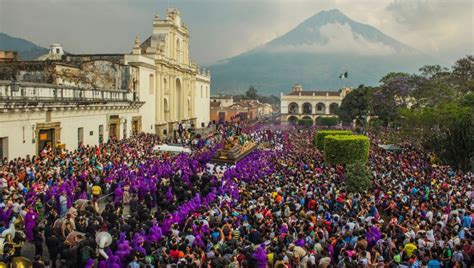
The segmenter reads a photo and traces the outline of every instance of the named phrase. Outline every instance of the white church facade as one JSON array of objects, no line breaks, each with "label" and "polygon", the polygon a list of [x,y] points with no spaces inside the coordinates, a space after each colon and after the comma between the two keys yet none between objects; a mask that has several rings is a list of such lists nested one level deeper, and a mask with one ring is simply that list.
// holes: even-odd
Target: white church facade
[{"label": "white church facade", "polygon": [[207,126],[209,119],[210,87],[211,79],[209,71],[201,69],[189,58],[189,35],[187,26],[182,23],[179,11],[175,9],[168,9],[163,20],[157,14],[153,21],[153,33],[142,43],[136,38],[131,53],[123,54],[65,54],[61,45],[53,44],[49,53],[34,61],[0,62],[0,157],[14,158],[37,154],[45,145],[61,146],[69,150],[76,149],[78,144],[95,145],[105,142],[110,138],[119,139],[143,132],[170,137],[181,123],[188,128],[192,125],[196,128]]}]

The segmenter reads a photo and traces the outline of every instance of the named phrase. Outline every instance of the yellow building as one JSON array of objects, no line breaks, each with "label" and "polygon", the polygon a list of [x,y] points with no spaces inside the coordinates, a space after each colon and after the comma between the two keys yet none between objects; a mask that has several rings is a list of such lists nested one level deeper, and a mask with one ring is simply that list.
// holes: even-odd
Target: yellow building
[{"label": "yellow building", "polygon": [[168,9],[165,18],[161,19],[157,13],[153,21],[153,33],[141,45],[137,38],[131,54],[125,56],[125,63],[139,68],[138,93],[139,99],[145,101],[144,109],[147,113],[154,114],[154,124],[150,127],[155,129],[155,134],[168,135],[178,127],[179,123],[194,124],[197,128],[209,123],[209,108],[210,74],[208,70],[199,69],[196,63],[191,61],[189,55],[189,34],[187,26],[181,21],[180,12],[176,9]]},{"label": "yellow building", "polygon": [[281,122],[284,124],[288,123],[291,124],[295,124],[299,119],[311,120],[314,124],[319,117],[335,117],[337,108],[341,105],[343,98],[352,90],[349,88],[345,88],[338,91],[304,91],[301,85],[293,85],[292,91],[287,94],[281,94]]}]

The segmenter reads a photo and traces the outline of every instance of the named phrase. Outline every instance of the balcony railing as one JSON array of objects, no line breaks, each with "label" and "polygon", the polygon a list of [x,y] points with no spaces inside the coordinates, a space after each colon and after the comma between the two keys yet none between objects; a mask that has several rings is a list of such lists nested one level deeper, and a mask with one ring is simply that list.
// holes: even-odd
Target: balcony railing
[{"label": "balcony railing", "polygon": [[135,94],[122,90],[89,89],[67,86],[62,86],[47,84],[20,82],[0,81],[0,101],[17,102],[30,102],[71,103],[95,103],[118,102],[137,102],[139,101]]}]

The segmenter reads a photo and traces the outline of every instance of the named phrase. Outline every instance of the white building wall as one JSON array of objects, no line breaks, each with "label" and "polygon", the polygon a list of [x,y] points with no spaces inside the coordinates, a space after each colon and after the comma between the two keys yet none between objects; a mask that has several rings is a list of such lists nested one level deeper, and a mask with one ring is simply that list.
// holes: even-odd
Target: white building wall
[{"label": "white building wall", "polygon": [[233,105],[234,104],[232,96],[228,97],[221,97],[215,96],[211,98],[213,102],[219,102],[221,103],[221,107],[229,107]]},{"label": "white building wall", "polygon": [[[146,133],[155,133],[155,123],[156,111],[155,111],[157,103],[156,102],[156,96],[158,93],[158,84],[157,77],[154,70],[148,69],[150,68],[140,67],[139,70],[139,96],[140,100],[145,102],[140,109],[140,114],[142,117],[142,131]],[[152,83],[150,83],[150,79],[153,79]],[[151,90],[150,86],[154,86]]]},{"label": "white building wall", "polygon": [[206,127],[210,120],[210,82],[209,77],[202,77],[198,74],[195,84],[195,104],[196,128],[201,128],[202,126]]},{"label": "white building wall", "polygon": [[[61,127],[60,134],[60,143],[65,144],[67,150],[73,150],[77,148],[78,142],[78,128],[83,128],[83,140],[84,144],[93,146],[99,144],[99,125],[103,125],[103,141],[107,142],[109,136],[108,119],[108,115],[118,115],[120,119],[119,134],[120,139],[124,137],[124,127],[125,121],[127,126],[126,133],[126,137],[130,137],[132,133],[132,117],[139,115],[138,108],[128,109],[114,109],[86,110],[76,109],[72,110],[56,111],[51,111],[51,122],[59,122]],[[0,113],[0,138],[7,138],[7,156],[9,160],[18,157],[24,157],[27,155],[36,155],[37,151],[37,138],[35,135],[35,128],[37,123],[46,123],[46,112],[40,111],[33,111],[29,112],[22,112]]]},{"label": "white building wall", "polygon": [[[154,60],[142,55],[125,55],[125,64],[134,63],[138,63],[138,62],[146,64],[146,66],[139,66],[138,69],[139,75],[136,88],[138,97],[141,102],[145,102],[140,109],[140,114],[142,117],[142,132],[149,133],[155,133],[155,125],[158,121],[157,116],[157,109],[161,109],[161,104],[157,102],[161,88],[160,89],[161,82],[159,76],[158,76],[154,67]],[[150,90],[150,74],[153,78],[153,90]]]},{"label": "white building wall", "polygon": [[32,113],[0,113],[0,138],[7,138],[7,154],[9,160],[18,157],[24,157],[27,155],[34,155],[36,152],[35,129],[35,124],[38,123],[44,122],[46,116],[46,112],[36,112]]}]

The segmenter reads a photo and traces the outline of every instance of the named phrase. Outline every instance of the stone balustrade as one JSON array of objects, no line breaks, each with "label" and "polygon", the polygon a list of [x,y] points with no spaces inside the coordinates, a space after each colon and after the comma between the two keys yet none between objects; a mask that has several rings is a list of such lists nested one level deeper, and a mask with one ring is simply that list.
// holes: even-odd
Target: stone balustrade
[{"label": "stone balustrade", "polygon": [[40,102],[45,103],[64,103],[91,104],[98,103],[121,102],[127,102],[131,103],[140,101],[134,93],[123,90],[88,89],[69,86],[58,85],[37,83],[0,81],[0,102],[16,103],[36,103]]}]

